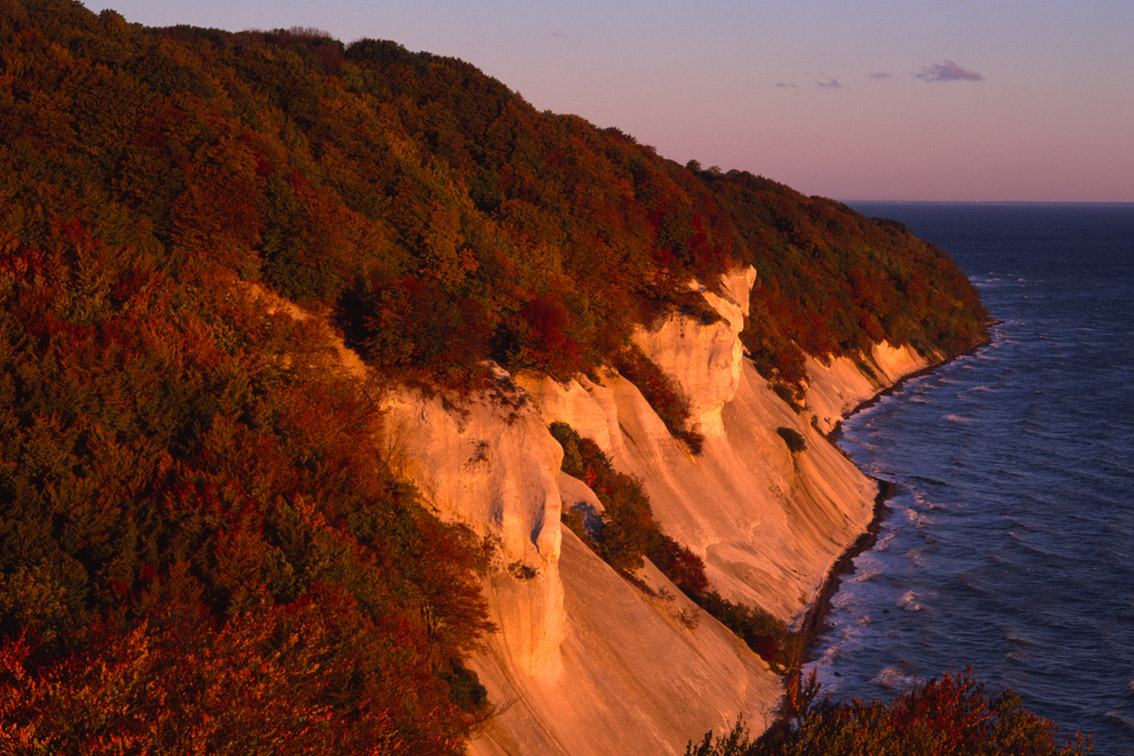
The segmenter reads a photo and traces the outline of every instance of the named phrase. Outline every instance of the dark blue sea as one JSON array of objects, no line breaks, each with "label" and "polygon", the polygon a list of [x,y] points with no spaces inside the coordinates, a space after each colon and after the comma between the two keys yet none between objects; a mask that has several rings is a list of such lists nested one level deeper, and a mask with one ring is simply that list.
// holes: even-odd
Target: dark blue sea
[{"label": "dark blue sea", "polygon": [[1093,733],[1096,754],[1134,754],[1134,205],[853,203],[865,215],[897,219],[948,251],[976,285],[995,324],[990,344],[910,382],[844,423],[840,444],[867,473],[897,484],[875,546],[858,557],[834,598],[828,626],[814,652],[823,690],[835,695],[885,699],[915,682],[970,666],[990,690],[1015,689],[1030,709],[1069,730]]}]

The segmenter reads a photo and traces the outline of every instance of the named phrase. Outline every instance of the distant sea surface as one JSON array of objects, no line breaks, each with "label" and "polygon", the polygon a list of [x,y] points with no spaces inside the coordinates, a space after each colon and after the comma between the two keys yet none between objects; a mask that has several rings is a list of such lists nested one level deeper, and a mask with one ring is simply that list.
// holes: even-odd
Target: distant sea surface
[{"label": "distant sea surface", "polygon": [[837,593],[812,662],[827,693],[865,699],[888,698],[916,681],[971,668],[990,691],[1012,687],[1029,708],[1073,733],[1077,728],[1095,735],[1095,754],[1134,755],[1134,205],[850,203],[863,214],[903,221],[914,233],[945,248],[976,285],[995,325],[991,344],[912,381],[844,423],[840,444],[862,469],[897,486],[875,546],[858,557]]}]

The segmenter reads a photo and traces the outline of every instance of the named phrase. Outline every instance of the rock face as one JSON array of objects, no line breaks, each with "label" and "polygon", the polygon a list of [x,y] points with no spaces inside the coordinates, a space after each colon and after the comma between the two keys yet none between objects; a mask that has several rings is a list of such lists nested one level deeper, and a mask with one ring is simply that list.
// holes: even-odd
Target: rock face
[{"label": "rock face", "polygon": [[499,388],[455,406],[440,396],[407,391],[389,395],[382,402],[385,454],[396,473],[416,483],[423,498],[445,519],[462,523],[495,546],[493,570],[485,589],[499,631],[498,646],[511,666],[526,675],[554,674],[560,666],[560,650],[565,630],[562,581],[559,572],[561,542],[559,472],[562,451],[528,401],[504,375],[499,375]]},{"label": "rock face", "polygon": [[[908,350],[880,345],[858,365],[848,359],[809,364],[808,410],[799,413],[777,396],[743,356],[739,338],[755,273],[749,268],[726,276],[719,290],[704,295],[721,318],[710,324],[675,314],[634,341],[689,394],[696,428],[706,437],[702,453],[696,457],[672,437],[637,388],[614,371],[561,384],[545,376],[499,376],[499,388],[456,405],[406,389],[386,399],[384,406],[391,464],[419,486],[423,496],[443,517],[462,522],[496,545],[496,559],[484,586],[497,629],[473,664],[499,710],[470,748],[474,754],[553,754],[670,753],[709,729],[726,730],[742,712],[753,730],[762,730],[781,693],[779,678],[739,640],[694,605],[648,563],[638,587],[615,573],[559,522],[562,505],[599,504],[585,485],[558,472],[562,451],[546,430],[551,421],[563,421],[604,448],[618,469],[642,480],[662,530],[703,557],[711,584],[728,598],[758,605],[791,622],[811,600],[833,562],[869,523],[876,488],[823,435],[843,413],[926,362]],[[790,428],[806,439],[806,450],[792,453],[777,429]]]}]

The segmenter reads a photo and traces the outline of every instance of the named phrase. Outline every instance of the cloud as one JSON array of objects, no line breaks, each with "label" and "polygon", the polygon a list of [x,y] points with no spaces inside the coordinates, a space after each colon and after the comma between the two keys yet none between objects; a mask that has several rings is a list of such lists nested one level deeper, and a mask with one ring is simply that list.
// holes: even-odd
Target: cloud
[{"label": "cloud", "polygon": [[984,77],[979,73],[964,69],[951,60],[947,60],[934,64],[922,68],[922,71],[914,76],[927,82],[968,81],[982,81]]},{"label": "cloud", "polygon": [[837,89],[841,89],[842,87],[840,83],[835,79],[831,77],[826,78],[828,79],[822,80],[817,82],[817,85],[822,88]]},{"label": "cloud", "polygon": [[796,84],[788,82],[778,82],[775,84],[775,88],[789,88],[794,89],[798,88]]},{"label": "cloud", "polygon": [[556,39],[567,39],[570,37],[567,33],[560,31],[553,31],[549,36]]},{"label": "cloud", "polygon": [[885,72],[873,72],[869,74],[869,78],[874,79],[887,79],[892,77],[892,74]]}]

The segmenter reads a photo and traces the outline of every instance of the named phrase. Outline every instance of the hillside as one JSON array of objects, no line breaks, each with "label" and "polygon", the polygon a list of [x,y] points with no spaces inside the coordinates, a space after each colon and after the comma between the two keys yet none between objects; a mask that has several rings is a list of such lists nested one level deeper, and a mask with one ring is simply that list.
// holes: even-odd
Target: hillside
[{"label": "hillside", "polygon": [[[761,176],[670,162],[624,133],[537,110],[469,64],[368,39],[347,46],[311,31],[230,33],[196,28],[149,29],[65,0],[0,0],[0,743],[30,753],[219,752],[456,754],[481,729],[473,749],[507,751],[520,740],[574,750],[589,726],[588,692],[642,688],[634,673],[599,675],[571,694],[576,718],[562,733],[549,723],[557,676],[628,645],[608,633],[611,623],[648,623],[651,655],[683,637],[672,663],[717,692],[665,727],[656,725],[689,688],[675,681],[635,729],[674,747],[740,712],[769,709],[780,687],[768,663],[710,618],[683,630],[699,592],[678,580],[673,565],[695,557],[720,594],[790,623],[841,550],[868,520],[873,488],[820,436],[845,410],[907,372],[968,348],[983,338],[985,314],[974,291],[946,254],[895,223],[868,219],[833,201],[806,197]],[[547,427],[562,421],[596,443],[617,474],[637,476],[643,544],[615,543],[617,507],[560,468],[563,448]],[[560,508],[591,498],[607,531],[560,531]],[[806,452],[789,451],[780,427],[806,439]],[[661,572],[660,542],[678,556]],[[649,710],[628,698],[613,714]],[[700,499],[711,484],[715,511]]]}]

